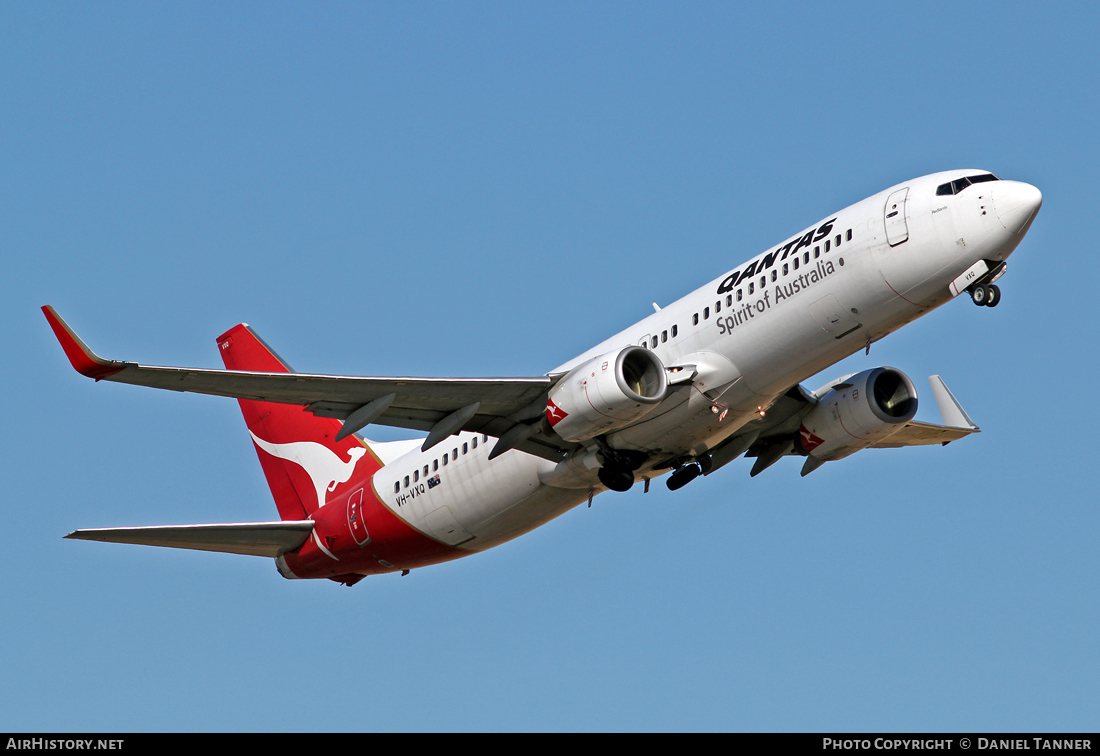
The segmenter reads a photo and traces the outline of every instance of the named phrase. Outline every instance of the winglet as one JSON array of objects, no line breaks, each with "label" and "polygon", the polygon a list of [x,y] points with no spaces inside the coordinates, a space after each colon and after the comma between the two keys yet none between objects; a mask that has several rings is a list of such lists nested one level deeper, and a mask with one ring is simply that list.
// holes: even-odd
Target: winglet
[{"label": "winglet", "polygon": [[939,375],[928,376],[930,384],[944,421],[947,426],[959,428],[978,429],[957,400],[947,387]]},{"label": "winglet", "polygon": [[69,360],[76,371],[85,376],[98,380],[114,375],[126,367],[126,363],[104,359],[95,354],[72,330],[50,305],[46,305],[41,308]]}]

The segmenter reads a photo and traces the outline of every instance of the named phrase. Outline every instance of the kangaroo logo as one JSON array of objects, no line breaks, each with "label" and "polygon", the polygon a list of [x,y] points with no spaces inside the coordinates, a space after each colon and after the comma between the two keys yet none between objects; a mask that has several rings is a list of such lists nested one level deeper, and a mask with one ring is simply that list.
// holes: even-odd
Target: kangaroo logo
[{"label": "kangaroo logo", "polygon": [[326,491],[330,492],[335,490],[336,486],[349,480],[359,459],[366,454],[366,449],[360,446],[353,446],[348,451],[350,458],[346,463],[338,455],[323,445],[318,443],[305,441],[280,444],[271,443],[259,438],[249,430],[250,434],[257,445],[272,456],[293,462],[301,466],[310,477],[316,492],[318,509],[326,504]]}]

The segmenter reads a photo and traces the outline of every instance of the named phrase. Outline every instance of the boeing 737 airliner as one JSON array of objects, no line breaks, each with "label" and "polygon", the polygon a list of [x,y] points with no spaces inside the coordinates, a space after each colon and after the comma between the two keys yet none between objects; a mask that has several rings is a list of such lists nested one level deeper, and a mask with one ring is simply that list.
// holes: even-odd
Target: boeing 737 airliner
[{"label": "boeing 737 airliner", "polygon": [[[755,458],[754,476],[787,454],[805,457],[802,475],[862,449],[945,443],[979,431],[938,376],[929,379],[945,425],[914,422],[918,396],[912,380],[895,368],[882,367],[839,378],[812,392],[799,383],[966,291],[977,305],[995,307],[1002,299],[996,283],[1042,204],[1037,188],[978,170],[955,170],[906,181],[831,215],[698,289],[543,376],[517,378],[392,378],[319,375],[295,372],[244,323],[216,339],[226,370],[159,367],[103,359],[90,350],[49,305],[42,309],[75,370],[94,379],[237,398],[281,517],[273,522],[77,530],[69,538],[270,556],[286,578],[327,578],[350,586],[368,575],[406,571],[483,551],[529,531],[605,490],[622,491],[666,473],[673,491],[745,454]],[[376,443],[357,434],[372,423],[426,431],[424,440]]]}]

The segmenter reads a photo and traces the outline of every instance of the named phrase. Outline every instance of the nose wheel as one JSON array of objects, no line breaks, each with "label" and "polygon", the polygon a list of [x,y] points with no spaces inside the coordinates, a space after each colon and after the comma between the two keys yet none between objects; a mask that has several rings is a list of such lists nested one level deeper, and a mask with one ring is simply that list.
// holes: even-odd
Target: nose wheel
[{"label": "nose wheel", "polygon": [[973,301],[976,305],[981,306],[995,307],[1001,301],[1001,293],[999,287],[990,283],[989,285],[977,285],[973,287],[970,292]]}]

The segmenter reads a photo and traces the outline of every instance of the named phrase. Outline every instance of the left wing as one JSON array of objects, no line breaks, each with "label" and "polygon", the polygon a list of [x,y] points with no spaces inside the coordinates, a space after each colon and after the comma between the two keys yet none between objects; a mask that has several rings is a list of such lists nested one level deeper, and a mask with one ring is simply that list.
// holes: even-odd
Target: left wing
[{"label": "left wing", "polygon": [[905,446],[940,444],[945,445],[953,441],[980,431],[945,384],[939,375],[932,375],[928,379],[945,424],[938,425],[914,421],[907,422],[902,429],[892,434],[881,442],[874,444],[869,448],[897,448]]},{"label": "left wing", "polygon": [[[749,475],[755,476],[784,456],[806,456],[807,452],[800,442],[799,429],[801,420],[818,400],[818,395],[797,385],[775,400],[763,417],[747,424],[709,452],[709,458],[703,466],[704,473],[709,475],[742,454],[757,458]],[[870,444],[862,448],[898,448],[910,446],[939,444],[943,445],[980,431],[938,375],[928,377],[945,425],[940,425],[912,420],[908,421],[881,441]],[[821,464],[809,457],[801,475],[806,475]]]},{"label": "left wing", "polygon": [[297,405],[319,416],[337,418],[346,422],[342,435],[349,435],[370,423],[427,431],[424,450],[461,430],[482,433],[499,438],[491,457],[513,448],[557,462],[576,446],[557,437],[544,422],[548,390],[555,384],[555,377],[479,378],[364,377],[150,366],[101,358],[90,349],[49,305],[41,308],[73,367],[81,374],[94,379],[172,390]]}]

